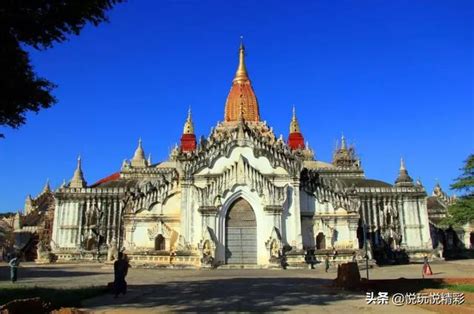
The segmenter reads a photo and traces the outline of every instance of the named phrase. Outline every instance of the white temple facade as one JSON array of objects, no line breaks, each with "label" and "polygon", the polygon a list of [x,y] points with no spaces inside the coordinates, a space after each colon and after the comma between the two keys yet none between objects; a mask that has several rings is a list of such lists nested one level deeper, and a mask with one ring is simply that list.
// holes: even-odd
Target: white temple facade
[{"label": "white temple facade", "polygon": [[120,171],[91,185],[86,184],[79,159],[72,180],[55,191],[55,209],[51,247],[58,260],[109,260],[120,250],[127,254],[132,263],[156,265],[176,265],[198,267],[224,267],[228,265],[256,265],[260,267],[287,266],[301,267],[319,260],[328,253],[338,260],[361,259],[367,250],[372,259],[398,259],[401,251],[412,259],[431,251],[431,242],[426,201],[427,195],[421,183],[413,183],[402,160],[395,185],[366,178],[360,162],[353,147],[349,147],[343,137],[330,163],[319,161],[306,143],[294,112],[290,124],[288,139],[277,138],[269,125],[260,119],[259,106],[245,66],[244,48],[241,44],[238,67],[226,103],[224,120],[212,128],[209,136],[197,142],[190,112],[186,121],[180,143],[175,147],[167,160],[155,163],[146,157],[141,140],[132,159],[124,161]]}]

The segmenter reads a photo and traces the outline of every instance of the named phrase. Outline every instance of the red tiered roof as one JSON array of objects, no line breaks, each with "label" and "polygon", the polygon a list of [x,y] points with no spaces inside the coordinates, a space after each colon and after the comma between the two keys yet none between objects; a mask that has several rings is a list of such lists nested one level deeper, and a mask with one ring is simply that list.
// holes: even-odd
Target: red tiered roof
[{"label": "red tiered roof", "polygon": [[288,142],[288,146],[293,150],[299,149],[303,149],[305,147],[303,135],[299,132],[294,132],[296,133],[290,133],[289,135]]},{"label": "red tiered roof", "polygon": [[196,148],[196,138],[195,134],[183,134],[181,138],[181,150],[184,152],[194,151]]}]

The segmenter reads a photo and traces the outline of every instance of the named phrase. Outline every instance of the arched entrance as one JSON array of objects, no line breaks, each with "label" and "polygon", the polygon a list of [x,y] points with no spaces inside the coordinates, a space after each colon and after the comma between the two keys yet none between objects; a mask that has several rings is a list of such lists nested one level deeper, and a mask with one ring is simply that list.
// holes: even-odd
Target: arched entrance
[{"label": "arched entrance", "polygon": [[155,250],[159,251],[163,251],[166,250],[165,239],[160,233],[155,239]]},{"label": "arched entrance", "polygon": [[226,222],[226,264],[257,264],[257,241],[256,218],[251,206],[246,200],[240,198],[234,202],[227,213]]},{"label": "arched entrance", "polygon": [[324,233],[321,232],[317,234],[316,241],[316,248],[317,250],[326,249],[326,241]]}]

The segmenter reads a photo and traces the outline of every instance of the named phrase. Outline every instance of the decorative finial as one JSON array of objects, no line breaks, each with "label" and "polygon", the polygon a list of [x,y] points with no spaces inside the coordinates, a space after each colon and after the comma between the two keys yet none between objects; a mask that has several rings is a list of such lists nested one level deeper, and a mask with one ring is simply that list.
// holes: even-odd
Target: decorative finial
[{"label": "decorative finial", "polygon": [[152,156],[150,152],[147,160],[148,165],[149,167],[152,163]]},{"label": "decorative finial", "polygon": [[402,156],[400,160],[400,165],[399,174],[395,182],[395,185],[398,186],[412,187],[413,185],[413,180],[409,175],[405,165],[405,162]]},{"label": "decorative finial", "polygon": [[343,133],[341,133],[341,150],[343,150],[347,149],[346,139],[345,138]]},{"label": "decorative finial", "polygon": [[249,81],[249,79],[245,64],[245,47],[243,43],[243,36],[241,36],[241,42],[239,48],[239,64],[233,82],[236,83],[242,83],[246,81]]},{"label": "decorative finial", "polygon": [[44,185],[43,189],[41,193],[43,193],[41,194],[46,193],[51,191],[49,181],[49,177],[46,181],[45,186]]},{"label": "decorative finial", "polygon": [[146,167],[145,153],[142,146],[142,141],[141,136],[138,141],[138,145],[133,157],[131,161],[131,166],[137,168],[141,168]]},{"label": "decorative finial", "polygon": [[401,157],[400,162],[400,171],[405,170],[406,170],[405,162],[403,158],[404,157]]},{"label": "decorative finial", "polygon": [[73,178],[72,178],[69,186],[72,188],[82,188],[86,187],[87,184],[84,178],[81,165],[81,156],[79,155],[77,159],[77,164],[76,168],[74,172]]},{"label": "decorative finial", "polygon": [[293,105],[292,112],[292,119],[290,125],[290,134],[295,133],[301,133],[301,132],[298,121],[296,115],[296,110],[295,105]]},{"label": "decorative finial", "polygon": [[192,118],[191,106],[189,106],[188,112],[187,119],[184,126],[183,130],[183,134],[194,134],[194,127],[193,123]]}]

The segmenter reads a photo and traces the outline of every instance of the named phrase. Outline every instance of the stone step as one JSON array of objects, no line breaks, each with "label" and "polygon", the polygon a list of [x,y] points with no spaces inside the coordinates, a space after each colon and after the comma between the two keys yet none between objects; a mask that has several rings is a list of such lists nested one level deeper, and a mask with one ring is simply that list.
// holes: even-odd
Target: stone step
[{"label": "stone step", "polygon": [[226,265],[221,265],[217,268],[220,269],[264,269],[268,268],[268,266],[253,264],[224,264]]}]

